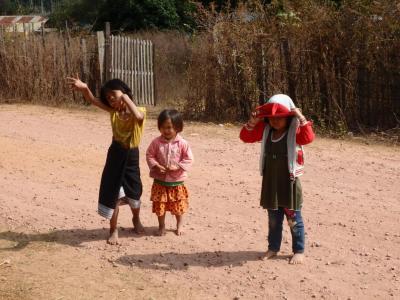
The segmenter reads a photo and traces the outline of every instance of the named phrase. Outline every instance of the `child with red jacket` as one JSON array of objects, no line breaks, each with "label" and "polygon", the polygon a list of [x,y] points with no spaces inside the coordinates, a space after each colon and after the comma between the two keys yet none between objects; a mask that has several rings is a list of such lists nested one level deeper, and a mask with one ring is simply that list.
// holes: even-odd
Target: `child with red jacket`
[{"label": "child with red jacket", "polygon": [[304,151],[303,146],[312,142],[314,138],[314,133],[312,129],[312,123],[305,118],[289,96],[282,94],[277,94],[270,98],[267,103],[260,107],[253,113],[248,122],[242,129],[240,133],[240,139],[247,143],[261,142],[260,172],[262,177],[261,206],[268,210],[269,224],[267,259],[276,256],[280,249],[282,237],[283,221],[285,214],[289,225],[292,237],[292,245],[293,255],[290,261],[291,264],[302,264],[304,259],[304,225],[301,213],[302,203],[302,190],[299,178],[303,173],[304,163]]}]

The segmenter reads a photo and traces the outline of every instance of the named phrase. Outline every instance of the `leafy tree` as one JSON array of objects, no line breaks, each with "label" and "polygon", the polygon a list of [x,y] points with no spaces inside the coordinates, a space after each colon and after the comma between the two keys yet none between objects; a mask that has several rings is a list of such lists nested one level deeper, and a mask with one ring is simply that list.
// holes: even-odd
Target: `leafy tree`
[{"label": "leafy tree", "polygon": [[56,27],[61,27],[65,26],[65,21],[71,24],[75,23],[82,26],[85,25],[91,25],[95,24],[98,19],[100,13],[100,9],[104,6],[105,0],[67,0],[62,2],[60,6],[50,15],[49,25]]},{"label": "leafy tree", "polygon": [[192,15],[196,8],[194,4],[187,0],[88,0],[73,0],[71,1],[64,1],[63,5],[51,16],[51,22],[57,26],[63,26],[65,20],[82,25],[87,24],[93,25],[95,29],[103,28],[104,22],[109,21],[113,30],[133,30],[154,28],[192,30],[195,25]]},{"label": "leafy tree", "polygon": [[24,2],[25,1],[18,1],[4,0],[0,0],[0,13],[4,15],[13,15],[23,13],[25,12],[27,7],[25,7]]}]

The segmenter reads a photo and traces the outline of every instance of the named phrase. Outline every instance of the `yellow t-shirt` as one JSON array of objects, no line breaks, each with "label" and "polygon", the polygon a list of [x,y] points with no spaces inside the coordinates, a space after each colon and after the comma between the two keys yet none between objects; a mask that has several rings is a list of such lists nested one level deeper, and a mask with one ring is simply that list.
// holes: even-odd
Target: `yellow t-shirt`
[{"label": "yellow t-shirt", "polygon": [[124,116],[119,113],[115,111],[110,113],[111,122],[113,135],[113,139],[118,142],[122,144],[125,148],[134,148],[139,146],[143,132],[144,125],[146,114],[146,107],[137,107],[144,115],[143,121],[139,122],[132,113]]}]

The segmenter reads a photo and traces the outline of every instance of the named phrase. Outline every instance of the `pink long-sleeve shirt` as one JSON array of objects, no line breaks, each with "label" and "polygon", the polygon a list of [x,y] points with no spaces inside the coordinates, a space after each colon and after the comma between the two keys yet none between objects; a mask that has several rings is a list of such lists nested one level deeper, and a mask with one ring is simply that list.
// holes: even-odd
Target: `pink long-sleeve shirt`
[{"label": "pink long-sleeve shirt", "polygon": [[[168,141],[164,137],[160,136],[154,139],[149,146],[146,152],[146,160],[150,170],[150,177],[165,182],[177,182],[184,181],[187,177],[187,172],[192,164],[193,162],[193,154],[187,141],[178,134],[173,140]],[[164,174],[160,172],[156,165],[159,164],[165,167],[174,166],[178,166],[178,170],[174,171],[168,171]]]}]

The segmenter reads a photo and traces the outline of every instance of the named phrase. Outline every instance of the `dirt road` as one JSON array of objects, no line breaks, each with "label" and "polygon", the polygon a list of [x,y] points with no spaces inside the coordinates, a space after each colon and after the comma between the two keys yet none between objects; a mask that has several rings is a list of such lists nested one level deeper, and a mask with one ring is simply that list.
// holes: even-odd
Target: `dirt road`
[{"label": "dirt road", "polygon": [[[108,115],[99,111],[58,109],[24,105],[0,105],[0,299],[284,299],[400,299],[400,150],[394,147],[320,138],[306,148],[306,173],[302,178],[305,201],[303,211],[306,229],[306,265],[294,266],[288,264],[291,246],[290,234],[286,223],[281,257],[270,261],[259,260],[266,250],[267,213],[259,207],[260,177],[257,170],[260,144],[243,144],[238,138],[239,127],[192,123],[187,123],[183,135],[191,144],[195,157],[195,162],[187,184],[191,194],[190,211],[186,217],[185,236],[177,237],[170,230],[165,237],[156,237],[157,219],[151,212],[149,193],[151,184],[144,158],[145,148],[158,133],[155,120],[148,120],[141,148],[141,167],[144,186],[142,220],[148,234],[136,237],[131,231],[131,215],[127,207],[123,207],[120,216],[122,246],[110,246],[105,243],[108,225],[96,212],[99,181],[111,135]],[[167,215],[167,227],[172,230],[175,224],[173,218]]]}]

